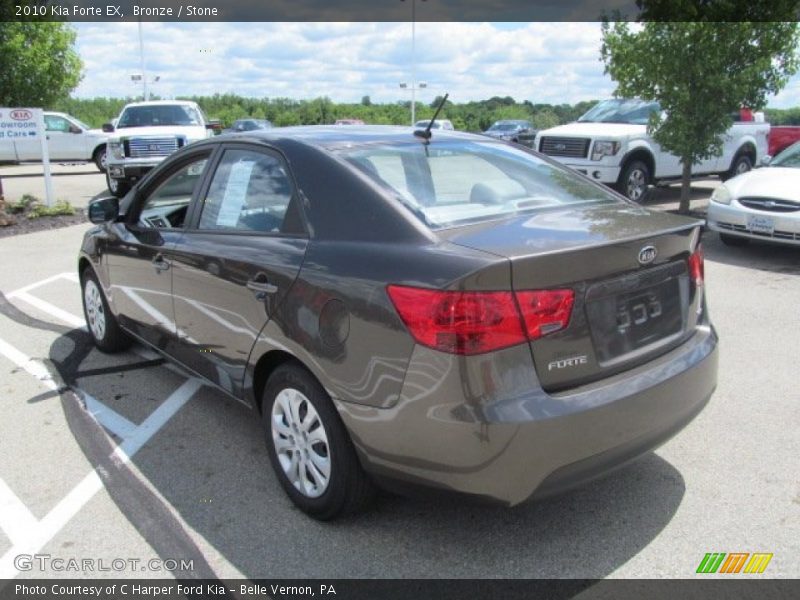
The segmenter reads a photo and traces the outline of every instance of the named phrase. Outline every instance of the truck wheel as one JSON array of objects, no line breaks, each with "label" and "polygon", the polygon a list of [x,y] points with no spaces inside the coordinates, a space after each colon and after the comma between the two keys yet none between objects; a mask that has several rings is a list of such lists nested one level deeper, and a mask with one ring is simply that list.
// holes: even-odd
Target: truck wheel
[{"label": "truck wheel", "polygon": [[128,180],[111,178],[106,170],[106,178],[108,190],[116,197],[120,198],[126,195],[132,186]]},{"label": "truck wheel", "polygon": [[105,144],[96,149],[93,155],[93,161],[99,170],[104,174],[106,170],[107,150]]},{"label": "truck wheel", "polygon": [[623,169],[617,184],[617,190],[630,200],[638,203],[642,201],[647,193],[651,175],[648,167],[644,162],[637,160],[633,160],[626,165]]},{"label": "truck wheel", "polygon": [[752,170],[752,161],[748,155],[742,154],[737,154],[733,161],[730,170],[722,174],[720,178],[724,181],[741,174]]}]

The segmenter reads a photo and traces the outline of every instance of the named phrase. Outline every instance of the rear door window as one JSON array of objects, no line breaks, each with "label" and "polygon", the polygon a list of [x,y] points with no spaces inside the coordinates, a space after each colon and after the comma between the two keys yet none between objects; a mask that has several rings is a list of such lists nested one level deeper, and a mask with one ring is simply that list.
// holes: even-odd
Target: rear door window
[{"label": "rear door window", "polygon": [[294,219],[290,216],[288,227],[284,227],[293,197],[293,185],[283,162],[276,156],[266,153],[241,149],[228,149],[224,154],[213,176],[201,210],[199,229],[213,231],[232,231],[270,234],[283,233],[292,228]]}]

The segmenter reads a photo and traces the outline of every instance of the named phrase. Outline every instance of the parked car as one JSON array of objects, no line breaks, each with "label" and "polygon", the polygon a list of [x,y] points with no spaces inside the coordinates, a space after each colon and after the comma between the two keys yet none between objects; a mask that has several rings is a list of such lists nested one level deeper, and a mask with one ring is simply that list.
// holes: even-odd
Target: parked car
[{"label": "parked car", "polygon": [[[454,130],[453,124],[450,120],[444,119],[437,119],[432,123],[431,129]],[[431,121],[430,119],[423,119],[417,121],[414,126],[416,128],[427,128]]]},{"label": "parked car", "polygon": [[343,119],[337,119],[334,124],[337,125],[364,125],[364,121],[360,119],[345,118]]},{"label": "parked car", "polygon": [[708,228],[718,232],[723,243],[733,246],[747,245],[752,239],[800,246],[800,142],[796,142],[768,162],[768,167],[740,175],[726,182],[712,193],[708,208],[707,217]]},{"label": "parked car", "polygon": [[325,520],[366,506],[375,485],[420,484],[511,504],[581,483],[654,448],[684,427],[705,405],[716,385],[717,339],[705,306],[701,227],[697,221],[636,206],[603,187],[517,145],[477,135],[436,130],[428,141],[414,134],[415,128],[366,126],[355,130],[325,126],[262,130],[235,137],[221,136],[182,148],[147,175],[125,199],[104,198],[90,204],[89,216],[98,226],[86,233],[78,262],[85,316],[94,342],[102,351],[121,351],[134,339],[144,342],[236,398],[248,401],[260,415],[270,461],[285,492],[300,509]]},{"label": "parked car", "polygon": [[535,137],[536,132],[530,122],[526,120],[499,120],[486,130],[483,134],[501,139],[516,142],[520,142],[520,136],[527,135],[532,139]]},{"label": "parked car", "polygon": [[[610,99],[597,104],[575,122],[538,132],[534,148],[598,181],[613,186],[624,195],[635,202],[642,201],[650,185],[678,180],[682,172],[682,165],[678,157],[663,150],[647,132],[647,124],[651,114],[661,112],[660,104],[637,99]],[[693,166],[693,176],[717,175],[724,180],[746,171],[758,164],[767,152],[767,138],[770,126],[763,122],[741,120],[733,124],[724,137],[722,156],[709,158]]]},{"label": "parked car", "polygon": [[162,161],[167,156],[190,143],[212,136],[219,126],[218,122],[209,120],[197,104],[189,101],[146,101],[127,104],[121,112],[116,125],[108,123],[103,126],[103,130],[114,135],[109,137],[106,179],[109,192],[118,197],[124,196],[134,183]]},{"label": "parked car", "polygon": [[770,156],[775,156],[796,142],[800,140],[800,126],[771,126],[769,136],[768,152]]},{"label": "parked car", "polygon": [[226,130],[226,132],[239,132],[252,131],[260,129],[268,129],[273,127],[272,123],[268,120],[264,119],[251,119],[240,119],[235,121],[230,129]]},{"label": "parked car", "polygon": [[[44,111],[45,129],[49,159],[53,161],[70,161],[93,162],[102,173],[106,171],[106,146],[108,134],[98,129],[93,129],[73,116],[59,112]],[[9,137],[0,140],[0,162],[38,162],[42,160],[41,142],[39,138]]]}]

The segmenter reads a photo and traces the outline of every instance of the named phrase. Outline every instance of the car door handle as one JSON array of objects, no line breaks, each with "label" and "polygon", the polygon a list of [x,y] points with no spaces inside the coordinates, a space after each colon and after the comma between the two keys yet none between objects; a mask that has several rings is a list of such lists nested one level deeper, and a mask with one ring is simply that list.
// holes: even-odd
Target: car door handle
[{"label": "car door handle", "polygon": [[276,285],[269,283],[266,279],[254,278],[247,281],[246,286],[249,289],[260,294],[273,294],[278,291],[278,287]]},{"label": "car door handle", "polygon": [[158,272],[164,271],[169,269],[171,265],[168,261],[164,259],[162,255],[158,255],[153,259],[152,263],[155,268]]}]

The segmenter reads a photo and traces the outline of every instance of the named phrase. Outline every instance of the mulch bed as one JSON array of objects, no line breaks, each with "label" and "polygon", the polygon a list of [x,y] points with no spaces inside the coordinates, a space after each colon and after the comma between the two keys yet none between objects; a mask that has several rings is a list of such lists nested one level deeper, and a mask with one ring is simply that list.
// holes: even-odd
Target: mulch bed
[{"label": "mulch bed", "polygon": [[28,218],[24,213],[12,215],[16,222],[12,225],[0,226],[0,238],[65,227],[89,222],[85,213],[82,209],[76,209],[76,214],[72,215],[46,216],[35,218]]}]

